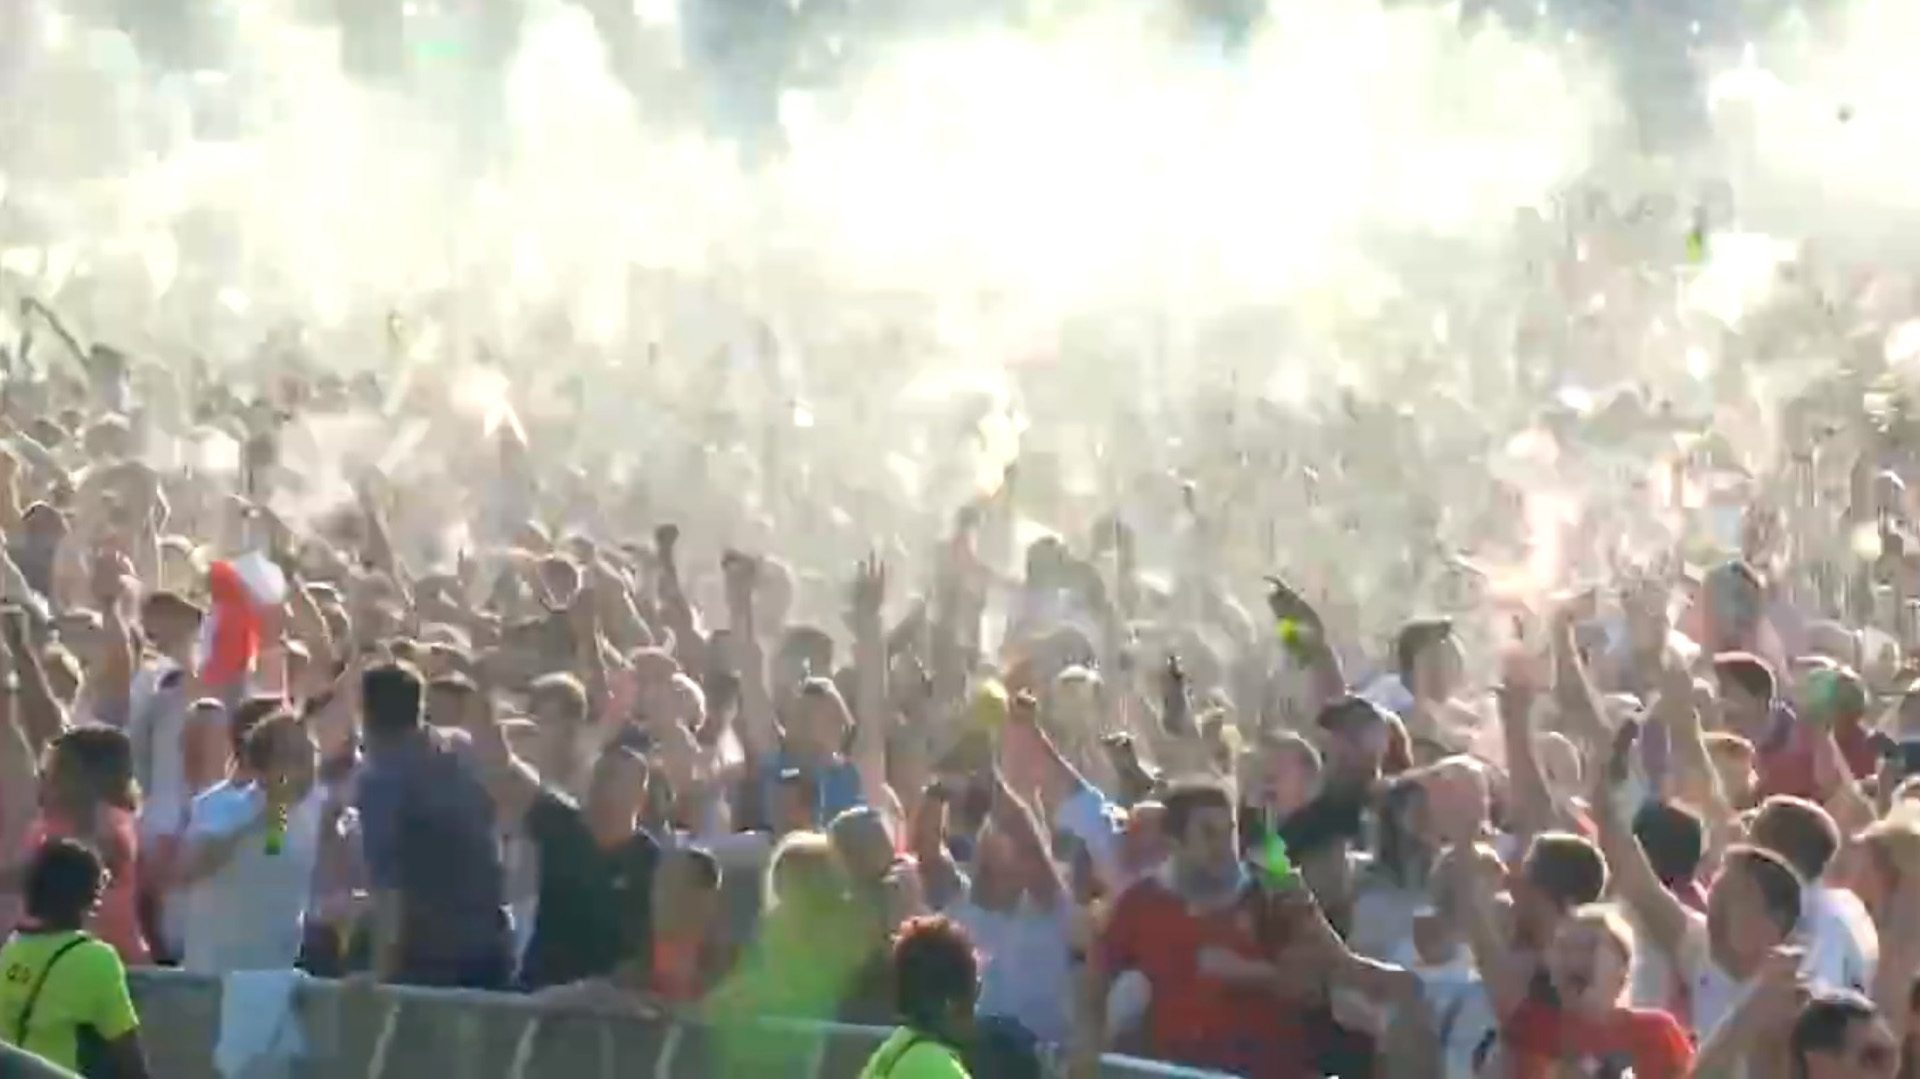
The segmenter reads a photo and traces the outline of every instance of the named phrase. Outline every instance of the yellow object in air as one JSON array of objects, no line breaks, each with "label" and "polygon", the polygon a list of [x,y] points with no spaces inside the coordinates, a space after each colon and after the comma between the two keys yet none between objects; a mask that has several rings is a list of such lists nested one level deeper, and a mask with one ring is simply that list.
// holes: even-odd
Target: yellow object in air
[{"label": "yellow object in air", "polygon": [[996,678],[989,678],[980,683],[973,693],[973,710],[976,721],[982,728],[993,729],[1005,724],[1009,713],[1009,698],[1005,686]]},{"label": "yellow object in air", "polygon": [[1704,229],[1697,227],[1689,232],[1687,238],[1687,256],[1691,262],[1703,262],[1707,254],[1707,239]]}]

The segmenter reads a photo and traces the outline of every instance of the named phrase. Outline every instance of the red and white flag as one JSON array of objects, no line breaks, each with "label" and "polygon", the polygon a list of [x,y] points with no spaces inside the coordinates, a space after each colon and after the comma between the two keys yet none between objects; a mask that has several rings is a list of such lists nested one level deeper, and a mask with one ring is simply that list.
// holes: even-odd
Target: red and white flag
[{"label": "red and white flag", "polygon": [[200,684],[208,691],[219,692],[243,685],[253,671],[263,646],[264,612],[284,601],[287,583],[281,569],[256,551],[230,561],[215,561],[208,566],[209,613],[201,629],[198,654]]}]

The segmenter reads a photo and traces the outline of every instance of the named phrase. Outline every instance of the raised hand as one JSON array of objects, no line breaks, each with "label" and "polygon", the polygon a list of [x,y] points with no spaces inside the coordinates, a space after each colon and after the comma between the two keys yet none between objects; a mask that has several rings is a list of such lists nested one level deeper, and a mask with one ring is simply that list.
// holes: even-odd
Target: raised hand
[{"label": "raised hand", "polygon": [[1099,744],[1117,770],[1122,772],[1143,769],[1138,747],[1131,735],[1124,732],[1113,732],[1100,737]]},{"label": "raised hand", "polygon": [[857,567],[851,591],[852,609],[852,619],[856,625],[878,625],[886,594],[888,573],[885,561],[875,552],[861,561]]},{"label": "raised hand", "polygon": [[130,589],[135,570],[130,560],[117,550],[103,547],[94,551],[89,561],[89,575],[91,596],[102,610],[117,605]]},{"label": "raised hand", "polygon": [[729,611],[738,614],[750,612],[759,573],[759,560],[754,556],[730,549],[722,555],[722,568]]},{"label": "raised hand", "polygon": [[1162,700],[1162,721],[1168,732],[1177,735],[1192,734],[1191,700],[1189,690],[1189,679],[1181,664],[1177,654],[1169,653],[1164,667],[1161,684]]},{"label": "raised hand", "polygon": [[[1615,815],[1614,792],[1626,784],[1631,774],[1631,766],[1636,746],[1641,733],[1640,721],[1622,722],[1615,732],[1607,759],[1600,768],[1594,769],[1594,778],[1590,799],[1591,810],[1597,815],[1606,816]],[[1618,821],[1623,825],[1628,822]]]}]

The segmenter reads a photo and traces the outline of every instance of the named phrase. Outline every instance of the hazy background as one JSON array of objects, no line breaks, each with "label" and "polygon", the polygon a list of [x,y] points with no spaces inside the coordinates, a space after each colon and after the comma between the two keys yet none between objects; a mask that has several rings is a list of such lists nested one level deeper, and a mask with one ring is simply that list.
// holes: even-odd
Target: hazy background
[{"label": "hazy background", "polygon": [[1920,8],[1886,3],[1484,3],[834,0],[828,3],[509,0],[167,3],[0,0],[0,290],[43,297],[82,331],[173,369],[200,360],[242,388],[266,384],[275,348],[337,373],[380,372],[388,407],[353,431],[307,431],[307,468],[340,472],[345,443],[423,478],[454,467],[407,432],[407,381],[431,382],[493,430],[510,402],[540,470],[615,492],[629,523],[670,514],[716,540],[763,546],[826,573],[877,537],[910,565],[956,509],[1021,464],[1009,544],[1054,530],[1080,541],[1115,507],[1143,531],[1150,565],[1169,580],[1286,566],[1371,635],[1415,607],[1470,607],[1490,580],[1533,592],[1578,583],[1623,560],[1651,559],[1700,526],[1711,492],[1673,489],[1667,463],[1711,423],[1737,471],[1767,475],[1805,432],[1781,426],[1788,401],[1920,351],[1911,336],[1920,75],[1903,48],[1920,33]]}]

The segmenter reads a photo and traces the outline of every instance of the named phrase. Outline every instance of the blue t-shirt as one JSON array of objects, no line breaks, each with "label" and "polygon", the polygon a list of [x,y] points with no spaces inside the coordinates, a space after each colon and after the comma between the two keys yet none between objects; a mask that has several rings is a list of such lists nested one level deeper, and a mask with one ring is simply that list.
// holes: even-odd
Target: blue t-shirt
[{"label": "blue t-shirt", "polygon": [[510,966],[511,946],[506,915],[504,872],[493,801],[473,766],[453,748],[435,743],[423,736],[369,751],[359,777],[356,803],[362,830],[364,855],[374,889],[400,893],[403,906],[401,981],[419,984],[468,985],[505,977]]},{"label": "blue t-shirt", "polygon": [[792,768],[799,768],[812,785],[815,796],[814,825],[823,826],[844,810],[866,805],[859,769],[850,761],[843,759],[836,763],[822,767],[801,768],[783,749],[766,764],[761,776],[763,803],[769,811],[777,802],[777,790],[782,772]]}]

